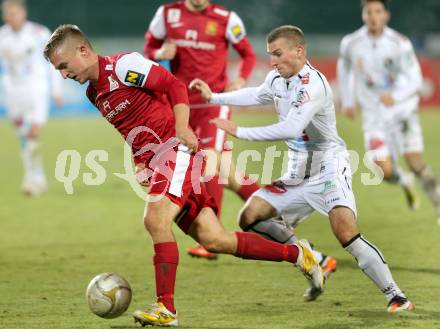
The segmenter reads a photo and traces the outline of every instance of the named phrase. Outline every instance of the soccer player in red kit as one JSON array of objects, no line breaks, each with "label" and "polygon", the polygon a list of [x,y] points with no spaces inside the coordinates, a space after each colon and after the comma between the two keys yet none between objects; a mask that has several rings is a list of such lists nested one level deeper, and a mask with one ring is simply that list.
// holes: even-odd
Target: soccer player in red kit
[{"label": "soccer player in red kit", "polygon": [[[152,172],[148,180],[148,196],[164,196],[146,204],[144,223],[154,245],[154,262],[157,300],[154,304],[144,310],[138,310],[133,313],[134,318],[143,325],[178,326],[177,312],[174,307],[174,289],[179,256],[177,244],[172,231],[173,220],[185,232],[211,252],[229,254],[246,259],[254,259],[272,261],[285,261],[295,264],[313,284],[322,289],[323,275],[307,241],[300,241],[291,245],[285,245],[267,240],[255,233],[245,232],[226,232],[216,216],[216,207],[201,181],[204,158],[203,153],[198,152],[197,138],[188,126],[189,114],[189,104],[185,85],[164,68],[136,53],[101,56],[95,53],[87,38],[76,25],[61,25],[54,32],[45,47],[44,55],[64,77],[75,80],[82,84],[88,81],[87,95],[103,116],[115,127],[131,146],[137,164],[141,163]],[[143,133],[133,135],[133,131]]]},{"label": "soccer player in red kit", "polygon": [[[156,61],[170,60],[172,73],[187,85],[195,78],[200,78],[207,82],[212,87],[214,92],[219,92],[235,90],[243,87],[255,64],[255,54],[247,37],[243,23],[237,14],[207,0],[186,0],[160,6],[151,22],[146,35],[146,41],[144,51],[145,56]],[[201,147],[213,161],[208,161],[215,168],[208,167],[205,178],[207,190],[214,199],[220,212],[222,202],[224,185],[219,182],[219,161],[226,139],[225,131],[215,128],[209,121],[215,118],[230,118],[231,110],[229,106],[208,105],[195,91],[189,90],[189,99],[191,106],[189,124],[198,136]],[[256,183],[240,174],[236,175],[235,165],[231,164],[228,175],[228,181],[227,186],[238,194],[243,200],[247,200],[259,187]],[[231,45],[240,56],[241,60],[237,79],[228,84],[226,73],[229,45]],[[188,249],[189,255],[214,259],[218,256],[208,252],[200,246]]]}]

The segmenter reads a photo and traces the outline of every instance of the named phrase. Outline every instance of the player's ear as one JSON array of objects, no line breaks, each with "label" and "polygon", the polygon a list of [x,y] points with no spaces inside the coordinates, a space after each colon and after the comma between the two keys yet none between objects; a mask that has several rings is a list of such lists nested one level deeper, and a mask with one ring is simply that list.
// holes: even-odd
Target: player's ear
[{"label": "player's ear", "polygon": [[86,57],[88,56],[90,51],[88,47],[83,43],[81,43],[78,47],[79,53],[80,51],[80,56],[82,57]]}]

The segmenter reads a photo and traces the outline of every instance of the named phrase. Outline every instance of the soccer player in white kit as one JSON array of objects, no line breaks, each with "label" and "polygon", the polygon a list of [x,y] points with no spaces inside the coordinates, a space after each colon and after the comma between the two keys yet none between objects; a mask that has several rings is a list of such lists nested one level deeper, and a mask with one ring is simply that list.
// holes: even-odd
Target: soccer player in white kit
[{"label": "soccer player in white kit", "polygon": [[[414,306],[396,284],[381,252],[360,234],[356,221],[356,206],[351,184],[351,174],[347,150],[344,142],[337,133],[332,91],[325,77],[307,62],[304,34],[298,27],[288,25],[276,28],[267,36],[267,47],[273,69],[259,87],[247,88],[231,92],[217,94],[212,92],[206,83],[197,79],[191,82],[191,87],[200,91],[203,97],[211,103],[247,106],[274,104],[279,117],[279,122],[270,126],[248,128],[238,127],[231,121],[218,118],[212,121],[216,126],[241,139],[259,141],[285,140],[288,146],[289,156],[288,170],[274,185],[257,190],[245,205],[239,216],[240,226],[245,230],[277,217],[293,227],[316,210],[329,217],[332,230],[346,251],[354,256],[363,272],[374,282],[385,295],[388,301],[388,312],[412,310]],[[313,293],[310,288],[305,296],[307,301],[307,295]]]},{"label": "soccer player in white kit", "polygon": [[418,201],[411,189],[413,179],[397,166],[398,152],[403,155],[410,169],[420,180],[424,189],[433,203],[440,217],[440,189],[436,176],[423,159],[423,140],[418,115],[419,92],[422,86],[422,73],[410,40],[396,31],[386,26],[390,16],[387,0],[363,0],[361,3],[364,26],[343,38],[340,48],[340,55],[337,68],[343,110],[350,118],[355,116],[355,103],[359,104],[362,114],[365,145],[368,155],[382,170],[386,181],[399,184],[404,188],[410,208],[417,208]]},{"label": "soccer player in white kit", "polygon": [[0,60],[4,73],[5,104],[8,115],[12,120],[20,139],[22,157],[24,168],[24,177],[22,187],[24,193],[30,195],[37,195],[46,191],[47,185],[39,150],[39,142],[40,128],[48,121],[49,98],[52,93],[57,106],[62,106],[61,87],[61,76],[44,60],[43,51],[46,42],[50,35],[50,31],[45,27],[39,24],[27,21],[27,12],[24,0],[3,0],[2,5],[3,19],[5,23],[0,29]]}]

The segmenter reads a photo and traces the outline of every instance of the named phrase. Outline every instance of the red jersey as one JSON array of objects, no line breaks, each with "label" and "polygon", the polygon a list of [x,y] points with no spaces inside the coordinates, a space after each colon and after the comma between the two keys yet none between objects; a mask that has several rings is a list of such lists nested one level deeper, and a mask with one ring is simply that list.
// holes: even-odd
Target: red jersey
[{"label": "red jersey", "polygon": [[[189,10],[183,2],[176,2],[159,7],[147,31],[144,53],[148,58],[156,59],[156,53],[165,40],[177,45],[176,57],[171,61],[171,71],[188,86],[189,82],[195,78],[199,78],[207,82],[214,92],[222,92],[227,84],[226,67],[228,56],[228,47],[230,43],[242,58],[238,75],[247,80],[255,63],[255,54],[248,40],[242,20],[233,12],[227,10],[223,7],[210,3],[207,8],[201,12]],[[205,103],[197,92],[189,91],[190,104],[201,104]]]},{"label": "red jersey", "polygon": [[132,148],[136,164],[142,162],[148,165],[160,144],[164,143],[175,136],[175,122],[173,110],[170,106],[180,103],[188,104],[188,98],[185,85],[160,65],[145,58],[141,54],[135,53],[128,54],[117,54],[103,57],[99,55],[99,77],[96,83],[90,83],[87,89],[87,95],[90,100],[99,110],[102,115],[117,129]]}]

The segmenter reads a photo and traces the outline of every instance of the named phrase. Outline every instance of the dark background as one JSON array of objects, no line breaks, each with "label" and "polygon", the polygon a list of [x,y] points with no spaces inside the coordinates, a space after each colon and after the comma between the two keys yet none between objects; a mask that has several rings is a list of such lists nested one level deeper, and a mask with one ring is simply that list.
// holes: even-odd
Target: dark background
[{"label": "dark background", "polygon": [[[244,22],[250,35],[264,35],[274,27],[283,24],[294,24],[302,28],[306,34],[316,33],[323,34],[344,34],[353,30],[361,25],[359,0],[266,0],[219,0],[213,1],[237,12]],[[156,10],[161,4],[173,1],[149,0],[81,0],[70,1],[64,0],[28,0],[29,16],[31,20],[40,22],[52,29],[62,23],[73,23],[79,25],[90,37],[138,36],[143,34]],[[440,0],[393,0],[391,4],[392,19],[390,26],[414,38],[421,37],[427,33],[440,32]]]}]

